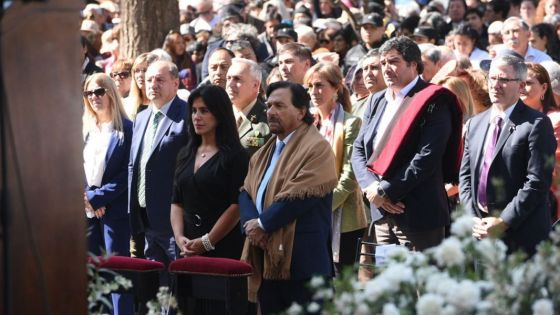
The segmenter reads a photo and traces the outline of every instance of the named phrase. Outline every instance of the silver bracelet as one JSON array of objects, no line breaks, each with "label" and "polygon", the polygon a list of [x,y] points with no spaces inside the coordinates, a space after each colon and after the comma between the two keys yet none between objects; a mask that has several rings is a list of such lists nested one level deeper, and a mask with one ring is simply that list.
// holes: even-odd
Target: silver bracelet
[{"label": "silver bracelet", "polygon": [[209,239],[209,236],[207,232],[206,234],[201,237],[201,240],[204,247],[207,252],[208,252],[215,249],[215,248],[211,243]]}]

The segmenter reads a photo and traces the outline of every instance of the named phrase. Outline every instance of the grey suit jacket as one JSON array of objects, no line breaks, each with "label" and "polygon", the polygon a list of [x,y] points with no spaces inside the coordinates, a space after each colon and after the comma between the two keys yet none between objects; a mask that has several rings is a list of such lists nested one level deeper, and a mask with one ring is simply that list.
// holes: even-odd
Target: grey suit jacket
[{"label": "grey suit jacket", "polygon": [[[552,173],[555,162],[555,150],[557,145],[553,132],[552,124],[546,115],[528,107],[519,100],[503,127],[497,143],[496,150],[489,170],[487,191],[488,209],[492,215],[501,217],[509,226],[504,239],[511,251],[521,248],[531,254],[539,242],[547,237],[550,230],[550,219],[548,194],[551,184]],[[484,141],[490,125],[491,109],[471,118],[467,124],[465,136],[464,151],[460,173],[460,199],[466,210],[478,217],[484,216],[477,206],[480,171],[484,153]]]}]

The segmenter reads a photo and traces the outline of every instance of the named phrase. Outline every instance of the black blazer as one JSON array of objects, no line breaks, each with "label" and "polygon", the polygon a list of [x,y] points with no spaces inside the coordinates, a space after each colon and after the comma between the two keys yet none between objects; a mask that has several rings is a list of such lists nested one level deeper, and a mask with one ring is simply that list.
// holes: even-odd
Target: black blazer
[{"label": "black blazer", "polygon": [[[360,132],[355,142],[352,157],[352,165],[360,187],[364,189],[376,181],[380,181],[380,185],[393,202],[403,202],[405,206],[404,214],[397,215],[384,212],[385,216],[393,217],[399,225],[415,230],[427,230],[445,226],[450,223],[449,207],[443,179],[442,160],[451,132],[451,112],[448,105],[454,101],[445,94],[433,100],[432,110],[426,111],[416,125],[406,146],[402,147],[399,153],[398,169],[392,177],[381,179],[375,174],[368,171],[366,165],[373,152],[373,140],[377,132],[377,124],[387,104],[385,97],[385,89],[369,97]],[[420,78],[417,83],[405,97],[411,97],[429,85]]]},{"label": "black blazer", "polygon": [[[535,246],[542,240],[547,238],[550,231],[550,219],[548,193],[551,185],[552,173],[555,162],[555,152],[557,144],[554,136],[552,124],[546,115],[528,107],[519,100],[503,128],[497,143],[496,151],[490,166],[488,177],[487,195],[489,212],[493,215],[497,213],[509,226],[504,239],[510,250],[523,249],[531,254],[535,252]],[[465,136],[464,153],[460,173],[460,199],[467,211],[480,218],[482,214],[477,205],[480,170],[484,152],[484,142],[490,123],[491,109],[471,118],[467,124]]]}]

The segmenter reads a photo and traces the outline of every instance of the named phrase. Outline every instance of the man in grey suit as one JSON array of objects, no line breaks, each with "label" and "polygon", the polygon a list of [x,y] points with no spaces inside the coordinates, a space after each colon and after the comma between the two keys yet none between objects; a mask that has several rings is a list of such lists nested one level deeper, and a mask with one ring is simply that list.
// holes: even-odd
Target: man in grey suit
[{"label": "man in grey suit", "polygon": [[232,64],[227,73],[226,90],[231,101],[232,101],[235,118],[241,143],[252,156],[260,147],[262,147],[271,135],[267,124],[266,107],[258,97],[260,89],[262,77],[262,73],[259,66],[256,62],[242,58],[232,58]]},{"label": "man in grey suit", "polygon": [[548,192],[550,188],[555,156],[556,142],[551,123],[545,114],[531,109],[519,100],[520,93],[524,88],[528,69],[521,58],[505,55],[493,60],[490,67],[488,84],[492,107],[488,110],[472,118],[467,125],[463,157],[460,174],[460,199],[465,208],[476,217],[472,235],[480,240],[491,235],[502,236],[511,251],[521,249],[532,255],[538,243],[549,236],[550,226]]}]

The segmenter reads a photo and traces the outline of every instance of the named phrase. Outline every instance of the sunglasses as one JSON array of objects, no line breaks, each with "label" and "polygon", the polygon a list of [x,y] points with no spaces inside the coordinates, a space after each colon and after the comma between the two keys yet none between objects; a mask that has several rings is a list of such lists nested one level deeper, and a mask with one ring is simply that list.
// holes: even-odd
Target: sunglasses
[{"label": "sunglasses", "polygon": [[103,97],[106,93],[106,89],[104,88],[97,88],[97,89],[90,91],[84,91],[84,97],[89,98],[91,98],[93,94],[94,95],[98,97]]},{"label": "sunglasses", "polygon": [[120,72],[116,72],[110,73],[110,77],[114,79],[116,79],[116,77],[119,77],[121,79],[125,79],[129,77],[130,76],[130,72],[128,71],[124,71]]}]

